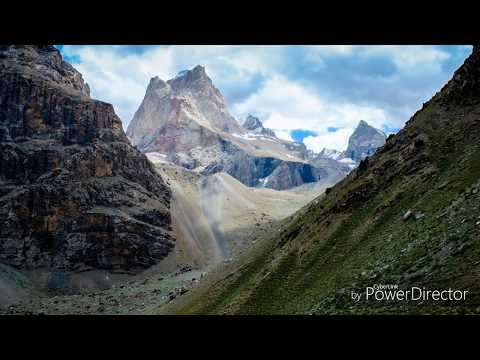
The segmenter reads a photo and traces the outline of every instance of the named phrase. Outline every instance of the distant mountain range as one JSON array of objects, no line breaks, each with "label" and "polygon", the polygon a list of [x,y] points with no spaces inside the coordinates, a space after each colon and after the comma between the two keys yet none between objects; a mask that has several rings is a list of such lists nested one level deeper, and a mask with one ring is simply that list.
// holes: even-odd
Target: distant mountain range
[{"label": "distant mountain range", "polygon": [[[342,178],[365,156],[370,155],[383,143],[378,131],[362,121],[350,140],[349,149],[336,159],[333,152],[326,150],[319,154],[310,153],[303,144],[279,139],[272,130],[264,127],[259,118],[249,114],[241,125],[229,112],[222,95],[205,72],[205,67],[197,66],[191,70],[182,71],[176,77],[165,82],[157,77],[152,78],[147,88],[145,96],[128,127],[127,134],[133,143],[143,152],[170,163],[176,164],[204,175],[220,172],[226,172],[248,186],[273,188],[279,190],[286,189],[312,182],[336,182]],[[355,157],[349,161],[348,153]]]}]

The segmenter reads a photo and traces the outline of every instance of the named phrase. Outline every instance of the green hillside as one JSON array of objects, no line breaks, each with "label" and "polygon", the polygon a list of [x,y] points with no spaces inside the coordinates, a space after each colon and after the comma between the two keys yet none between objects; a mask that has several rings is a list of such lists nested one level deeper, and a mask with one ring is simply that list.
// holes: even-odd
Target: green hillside
[{"label": "green hillside", "polygon": [[[415,114],[398,134],[389,137],[385,145],[373,156],[364,160],[347,178],[283,223],[241,258],[217,270],[200,286],[168,307],[159,309],[158,313],[201,314],[282,314],[449,313],[480,313],[480,167],[480,48],[475,46],[472,54],[455,74],[450,82]],[[457,289],[469,292],[465,301],[419,302],[351,302],[351,291],[360,292],[375,284],[397,284],[402,290],[414,286],[429,289]]]}]

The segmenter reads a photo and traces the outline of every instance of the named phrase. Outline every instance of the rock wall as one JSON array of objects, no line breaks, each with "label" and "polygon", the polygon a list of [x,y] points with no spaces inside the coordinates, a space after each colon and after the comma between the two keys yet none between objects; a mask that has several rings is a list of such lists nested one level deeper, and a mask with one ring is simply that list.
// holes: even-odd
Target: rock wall
[{"label": "rock wall", "polygon": [[79,271],[93,268],[132,272],[151,266],[165,257],[174,248],[174,240],[170,233],[170,192],[145,156],[131,146],[111,105],[90,99],[88,86],[77,71],[62,59],[58,50],[51,46],[13,46],[1,45],[0,50],[0,194],[0,261],[18,268],[28,269],[41,267]]}]

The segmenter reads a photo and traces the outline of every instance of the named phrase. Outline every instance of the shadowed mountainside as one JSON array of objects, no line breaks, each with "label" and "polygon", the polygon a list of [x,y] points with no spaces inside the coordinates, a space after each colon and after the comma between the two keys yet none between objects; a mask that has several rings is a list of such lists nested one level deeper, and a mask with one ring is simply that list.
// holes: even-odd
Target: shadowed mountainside
[{"label": "shadowed mountainside", "polygon": [[170,216],[169,212],[170,192],[147,158],[130,144],[111,105],[90,98],[88,85],[84,83],[81,74],[63,60],[58,50],[52,46],[18,45],[0,45],[0,224],[0,261],[19,269],[45,268],[54,271],[84,271],[90,269],[101,269],[132,272],[149,267],[164,258],[174,246],[174,240],[170,233]]}]

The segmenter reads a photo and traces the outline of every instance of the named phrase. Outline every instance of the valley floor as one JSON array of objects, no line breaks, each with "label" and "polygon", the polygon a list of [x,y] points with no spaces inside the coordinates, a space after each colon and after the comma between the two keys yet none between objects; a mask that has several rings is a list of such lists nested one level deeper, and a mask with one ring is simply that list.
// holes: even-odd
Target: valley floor
[{"label": "valley floor", "polygon": [[27,299],[19,304],[10,306],[5,309],[0,309],[0,314],[74,315],[126,315],[141,314],[147,312],[152,308],[158,308],[189,291],[206,274],[200,270],[190,270],[188,271],[156,276],[141,280],[129,281],[124,284],[116,285],[106,290],[85,290],[77,294],[67,295],[57,295],[45,293],[41,293]]},{"label": "valley floor", "polygon": [[71,275],[70,283],[76,290],[68,294],[53,293],[45,288],[51,274],[37,270],[26,274],[3,265],[0,272],[0,314],[133,314],[158,313],[158,309],[173,303],[199,284],[205,283],[205,275],[213,269],[217,272],[229,263],[247,253],[248,249],[278,226],[279,222],[292,214],[323,192],[333,181],[305,185],[285,191],[247,187],[229,175],[221,173],[203,177],[189,170],[172,165],[156,163],[156,169],[172,189],[172,224],[176,242],[176,250],[158,265],[138,275],[134,276],[95,271]]},{"label": "valley floor", "polygon": [[[43,286],[39,286],[39,280],[31,281],[27,275],[1,264],[0,285],[3,295],[0,299],[0,315],[130,315],[155,313],[166,305],[173,303],[188,293],[196,286],[204,283],[207,279],[206,275],[213,269],[224,267],[229,261],[223,261],[214,265],[198,268],[193,268],[188,265],[177,265],[173,271],[170,263],[163,272],[155,268],[136,276],[126,276],[109,274],[112,279],[112,285],[105,289],[99,289],[91,286],[72,294],[64,294],[47,291]],[[264,224],[249,231],[255,237],[264,235],[272,225]],[[98,285],[99,272],[83,274],[83,283],[96,281]],[[106,273],[101,272],[101,277]]]}]

